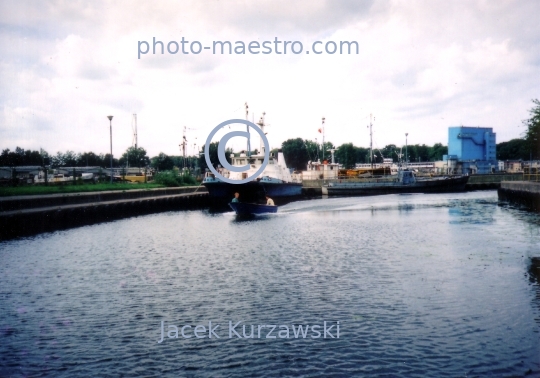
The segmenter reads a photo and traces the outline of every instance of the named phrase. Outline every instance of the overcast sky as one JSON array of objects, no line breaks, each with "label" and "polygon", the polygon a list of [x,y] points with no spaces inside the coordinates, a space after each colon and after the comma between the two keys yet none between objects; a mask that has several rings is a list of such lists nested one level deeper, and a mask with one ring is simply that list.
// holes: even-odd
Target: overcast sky
[{"label": "overcast sky", "polygon": [[[321,117],[326,117],[326,139],[337,145],[347,142],[368,147],[370,113],[374,115],[374,145],[381,148],[390,143],[404,144],[407,131],[409,144],[447,143],[447,127],[459,125],[493,127],[499,142],[518,137],[525,131],[520,121],[526,118],[533,98],[540,98],[540,1],[325,1],[321,0],[225,1],[12,1],[0,1],[0,148],[44,149],[51,153],[65,150],[103,152],[109,151],[109,114],[113,115],[113,148],[116,157],[132,144],[132,114],[137,113],[139,142],[152,157],[160,152],[179,154],[183,125],[188,127],[187,137],[191,153],[195,144],[201,146],[215,125],[232,118],[244,118],[244,102],[248,103],[255,121],[266,111],[268,139],[274,148],[287,138],[320,139]],[[212,46],[213,40],[249,41],[281,40],[300,41],[308,51],[314,41],[358,41],[360,54],[215,55],[205,49],[199,54],[147,54],[138,59],[138,41],[152,41],[152,37],[162,41],[199,40],[203,46]]]}]

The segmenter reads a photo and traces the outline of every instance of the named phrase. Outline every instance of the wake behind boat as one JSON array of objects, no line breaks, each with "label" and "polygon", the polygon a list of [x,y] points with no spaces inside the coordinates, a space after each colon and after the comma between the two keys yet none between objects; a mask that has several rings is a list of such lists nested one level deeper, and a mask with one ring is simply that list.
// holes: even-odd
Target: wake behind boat
[{"label": "wake behind boat", "polygon": [[277,213],[278,206],[265,205],[252,203],[232,202],[228,204],[236,213],[238,215],[251,215],[256,214]]}]

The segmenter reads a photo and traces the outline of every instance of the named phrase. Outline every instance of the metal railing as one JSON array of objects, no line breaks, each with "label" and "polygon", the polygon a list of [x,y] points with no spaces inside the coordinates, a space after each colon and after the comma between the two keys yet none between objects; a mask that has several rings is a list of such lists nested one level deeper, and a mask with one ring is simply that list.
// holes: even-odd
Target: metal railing
[{"label": "metal railing", "polygon": [[523,180],[525,181],[529,181],[540,182],[540,173],[524,173],[523,176]]}]

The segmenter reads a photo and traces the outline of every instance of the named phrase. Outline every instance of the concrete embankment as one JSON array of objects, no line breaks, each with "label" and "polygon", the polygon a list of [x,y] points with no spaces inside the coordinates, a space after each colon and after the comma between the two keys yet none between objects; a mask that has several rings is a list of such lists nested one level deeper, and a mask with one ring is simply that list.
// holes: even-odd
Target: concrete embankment
[{"label": "concrete embankment", "polygon": [[470,175],[466,186],[466,190],[477,190],[492,189],[496,189],[500,188],[503,181],[519,181],[523,180],[523,173],[510,174],[512,173],[496,173],[494,174],[482,174]]},{"label": "concrete embankment", "polygon": [[[499,189],[502,181],[519,181],[523,180],[523,174],[521,173],[513,174],[507,173],[495,174],[470,175],[464,190],[480,190]],[[322,186],[332,182],[341,182],[341,180],[335,179],[329,179],[325,180],[303,180],[303,195],[309,197],[322,195]]]},{"label": "concrete embankment", "polygon": [[206,207],[208,203],[208,194],[203,186],[196,191],[197,187],[186,187],[184,188],[170,188],[146,190],[119,191],[57,195],[29,196],[9,197],[0,199],[0,240],[85,225],[140,215],[173,210],[193,209]]},{"label": "concrete embankment", "polygon": [[135,199],[191,193],[207,193],[206,188],[202,186],[191,186],[187,187],[146,189],[88,192],[59,194],[37,195],[12,196],[0,198],[0,212],[32,208],[69,205],[109,201]]},{"label": "concrete embankment", "polygon": [[521,205],[533,211],[540,212],[540,182],[522,181],[516,181],[512,182],[502,182],[498,192],[498,196],[500,201]]}]

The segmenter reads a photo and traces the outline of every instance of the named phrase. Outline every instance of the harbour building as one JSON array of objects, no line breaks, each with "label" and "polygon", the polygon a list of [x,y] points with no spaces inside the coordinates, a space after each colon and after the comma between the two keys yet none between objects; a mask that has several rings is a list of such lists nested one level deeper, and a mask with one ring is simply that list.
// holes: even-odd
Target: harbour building
[{"label": "harbour building", "polygon": [[496,133],[493,132],[493,128],[481,127],[456,126],[458,127],[448,127],[448,155],[444,155],[443,158],[448,173],[461,174],[485,174],[497,172],[499,168],[496,156]]}]

